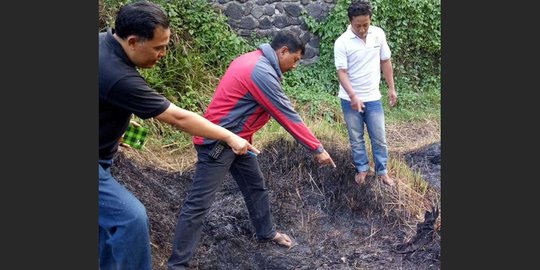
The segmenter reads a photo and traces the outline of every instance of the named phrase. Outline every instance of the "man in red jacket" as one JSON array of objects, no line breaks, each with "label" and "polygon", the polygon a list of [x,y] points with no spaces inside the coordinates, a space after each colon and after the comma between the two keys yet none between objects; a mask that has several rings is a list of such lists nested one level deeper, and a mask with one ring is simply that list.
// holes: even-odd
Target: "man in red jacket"
[{"label": "man in red jacket", "polygon": [[[322,145],[305,124],[281,88],[282,74],[293,69],[305,53],[305,46],[298,36],[289,31],[283,30],[276,34],[271,43],[260,45],[257,50],[242,55],[233,60],[218,86],[204,116],[212,122],[233,132],[251,143],[253,134],[264,126],[272,117],[282,126],[301,144],[312,153],[319,164],[336,167],[333,161]],[[226,174],[230,172],[240,188],[247,206],[257,237],[261,241],[272,241],[289,248],[293,243],[287,235],[276,231],[272,219],[268,194],[256,155],[235,155],[231,149],[218,141],[196,135],[193,140],[198,154],[198,160],[191,190],[180,211],[176,228],[172,254],[168,261],[168,269],[185,269],[193,255],[201,236],[204,218],[211,207],[216,193]]]}]

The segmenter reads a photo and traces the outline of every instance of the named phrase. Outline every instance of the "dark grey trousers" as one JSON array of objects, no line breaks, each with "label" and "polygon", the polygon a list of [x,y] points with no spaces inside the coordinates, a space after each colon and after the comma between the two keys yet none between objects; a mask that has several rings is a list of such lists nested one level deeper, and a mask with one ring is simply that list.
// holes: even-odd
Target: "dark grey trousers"
[{"label": "dark grey trousers", "polygon": [[191,189],[180,211],[175,231],[172,253],[168,260],[168,268],[172,270],[185,269],[197,248],[203,229],[203,222],[215,199],[215,194],[219,189],[227,172],[230,172],[237,183],[242,193],[249,212],[250,219],[254,227],[258,240],[263,241],[272,239],[276,234],[272,218],[267,188],[256,157],[249,155],[237,155],[229,148],[224,149],[221,155],[215,160],[208,155],[215,143],[207,146],[195,146],[198,156],[195,173]]}]

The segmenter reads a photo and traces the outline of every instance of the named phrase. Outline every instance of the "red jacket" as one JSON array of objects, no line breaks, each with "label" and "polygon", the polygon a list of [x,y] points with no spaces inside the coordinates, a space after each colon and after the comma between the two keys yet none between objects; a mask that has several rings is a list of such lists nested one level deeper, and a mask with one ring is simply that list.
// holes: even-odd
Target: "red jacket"
[{"label": "red jacket", "polygon": [[[300,143],[311,151],[320,152],[324,151],[322,145],[305,124],[299,115],[294,109],[290,101],[281,88],[281,81],[282,75],[276,53],[269,44],[263,44],[256,50],[242,55],[233,60],[220,82],[204,115],[208,120],[231,131],[250,142],[254,133],[260,129],[273,117],[283,127]],[[215,141],[194,135],[193,142],[198,145],[208,144]]]}]

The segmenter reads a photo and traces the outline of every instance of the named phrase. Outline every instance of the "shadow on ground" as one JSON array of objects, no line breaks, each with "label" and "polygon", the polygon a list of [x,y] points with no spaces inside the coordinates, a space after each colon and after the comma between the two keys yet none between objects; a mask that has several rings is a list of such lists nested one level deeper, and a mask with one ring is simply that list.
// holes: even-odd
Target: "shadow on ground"
[{"label": "shadow on ground", "polygon": [[[371,176],[364,187],[357,186],[353,180],[355,172],[351,162],[350,150],[334,148],[330,145],[324,144],[339,168],[335,169],[327,167],[319,168],[304,148],[295,142],[280,140],[266,147],[258,157],[269,188],[272,209],[277,229],[290,235],[296,244],[290,249],[278,246],[270,242],[257,243],[241,193],[233,179],[228,175],[218,194],[206,221],[201,241],[193,259],[191,269],[397,269],[440,269],[440,242],[439,229],[433,223],[439,213],[435,210],[426,214],[417,226],[408,226],[390,213],[385,212],[379,196],[374,190],[382,186]],[[172,172],[158,169],[139,163],[120,152],[112,169],[113,175],[138,197],[146,207],[151,223],[151,233],[154,270],[166,269],[166,262],[171,250],[174,227],[179,209],[190,187],[193,171]]]}]

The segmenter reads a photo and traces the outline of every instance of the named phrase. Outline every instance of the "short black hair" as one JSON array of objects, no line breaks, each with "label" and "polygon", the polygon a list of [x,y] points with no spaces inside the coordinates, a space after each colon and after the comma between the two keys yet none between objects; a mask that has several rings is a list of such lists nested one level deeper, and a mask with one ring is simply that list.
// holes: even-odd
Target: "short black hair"
[{"label": "short black hair", "polygon": [[354,2],[349,6],[348,11],[348,17],[350,21],[354,18],[353,17],[359,16],[363,16],[367,15],[371,18],[372,14],[372,10],[370,2],[365,0],[361,0],[361,1]]},{"label": "short black hair", "polygon": [[153,39],[155,29],[159,26],[168,29],[170,24],[169,19],[165,11],[157,4],[147,1],[139,1],[121,7],[117,13],[114,30],[116,35],[123,39],[124,39],[131,35],[135,35],[142,38],[144,40],[149,40]]},{"label": "short black hair", "polygon": [[283,46],[287,47],[291,53],[295,53],[299,50],[301,50],[301,55],[303,56],[305,52],[305,46],[304,42],[300,39],[298,35],[294,34],[292,31],[288,30],[280,30],[274,37],[270,45],[275,51]]}]

